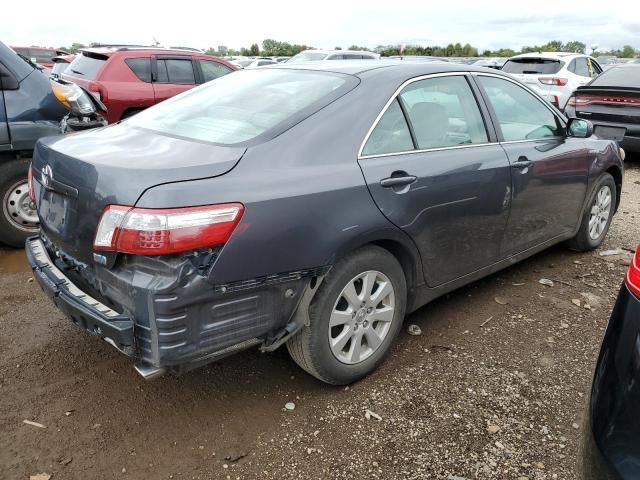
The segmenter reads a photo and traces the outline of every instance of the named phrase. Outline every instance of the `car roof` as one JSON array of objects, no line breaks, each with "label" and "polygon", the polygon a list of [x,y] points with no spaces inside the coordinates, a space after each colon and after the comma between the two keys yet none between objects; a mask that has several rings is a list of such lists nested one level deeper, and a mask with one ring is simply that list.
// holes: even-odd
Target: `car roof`
[{"label": "car roof", "polygon": [[304,53],[311,52],[315,53],[334,54],[341,54],[345,53],[358,54],[367,54],[377,56],[377,54],[373,52],[368,51],[352,50],[333,50],[313,49],[307,49],[309,50],[304,50],[298,53]]},{"label": "car roof", "polygon": [[584,57],[588,55],[576,53],[566,52],[532,52],[516,55],[509,58],[537,58],[560,59],[566,59],[574,57]]},{"label": "car roof", "polygon": [[436,61],[432,62],[406,60],[390,60],[383,62],[379,60],[333,60],[318,62],[283,63],[262,67],[266,69],[290,69],[322,71],[355,75],[376,71],[394,72],[401,76],[405,75],[408,77],[441,73],[468,72],[482,72],[509,77],[498,70],[470,65]]},{"label": "car roof", "polygon": [[174,53],[176,54],[205,55],[205,54],[191,50],[186,50],[173,48],[138,46],[123,46],[115,45],[113,46],[103,46],[83,48],[79,51],[84,52],[94,53],[106,56],[110,56],[118,52],[145,51],[145,52],[169,54]]}]

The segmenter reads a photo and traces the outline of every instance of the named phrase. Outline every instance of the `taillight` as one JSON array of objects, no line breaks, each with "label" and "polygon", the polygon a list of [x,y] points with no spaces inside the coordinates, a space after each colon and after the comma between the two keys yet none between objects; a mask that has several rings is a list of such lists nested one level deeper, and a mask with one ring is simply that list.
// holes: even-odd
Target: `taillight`
[{"label": "taillight", "polygon": [[29,195],[34,205],[36,201],[36,197],[33,182],[33,172],[32,167],[30,164],[28,171],[28,187]]},{"label": "taillight", "polygon": [[541,77],[537,80],[542,84],[549,85],[564,86],[568,83],[568,79],[564,78],[556,77]]},{"label": "taillight", "polygon": [[572,96],[569,100],[569,105],[577,107],[595,104],[630,106],[640,107],[640,98],[603,95],[586,95],[582,95]]},{"label": "taillight", "polygon": [[182,208],[160,209],[137,208],[117,205],[110,205],[105,208],[98,226],[94,242],[94,249],[141,255],[163,255],[208,248],[226,243],[243,215],[244,207],[240,202],[214,205]]},{"label": "taillight", "polygon": [[629,290],[637,296],[640,297],[640,245],[636,250],[633,260],[632,260],[626,277],[625,282]]},{"label": "taillight", "polygon": [[92,81],[90,81],[88,86],[91,93],[94,97],[101,101],[105,100],[103,91],[100,84],[98,82]]}]

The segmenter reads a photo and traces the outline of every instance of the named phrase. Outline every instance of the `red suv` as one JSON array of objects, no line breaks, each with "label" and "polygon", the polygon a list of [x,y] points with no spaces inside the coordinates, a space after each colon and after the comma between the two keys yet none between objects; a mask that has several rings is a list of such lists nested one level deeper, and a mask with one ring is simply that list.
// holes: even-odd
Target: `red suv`
[{"label": "red suv", "polygon": [[114,123],[130,116],[146,108],[198,85],[234,71],[238,68],[222,59],[193,51],[147,47],[98,47],[82,49],[62,75],[63,79],[74,82],[93,93],[107,107],[106,118],[109,123]]}]

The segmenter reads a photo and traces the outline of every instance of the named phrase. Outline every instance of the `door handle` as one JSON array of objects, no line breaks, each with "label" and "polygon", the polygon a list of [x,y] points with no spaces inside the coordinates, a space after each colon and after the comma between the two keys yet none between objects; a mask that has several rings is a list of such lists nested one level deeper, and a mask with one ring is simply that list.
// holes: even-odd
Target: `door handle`
[{"label": "door handle", "polygon": [[381,180],[380,185],[384,188],[391,188],[405,186],[412,184],[418,180],[416,176],[406,174],[406,172],[401,172],[403,176],[392,176]]},{"label": "door handle", "polygon": [[520,156],[517,161],[512,164],[512,167],[515,168],[521,169],[525,169],[529,167],[534,163],[525,156]]}]

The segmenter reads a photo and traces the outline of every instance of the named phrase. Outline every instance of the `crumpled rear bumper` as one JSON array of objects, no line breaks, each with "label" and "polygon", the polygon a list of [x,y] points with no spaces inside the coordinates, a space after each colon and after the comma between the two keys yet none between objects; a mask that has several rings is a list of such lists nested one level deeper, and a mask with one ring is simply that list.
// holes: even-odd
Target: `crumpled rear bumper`
[{"label": "crumpled rear bumper", "polygon": [[132,320],[108,307],[94,298],[77,288],[52,262],[44,245],[38,237],[31,237],[26,242],[26,254],[36,279],[45,293],[52,299],[58,308],[64,312],[78,325],[90,334],[103,339],[125,354],[134,355],[134,324]]},{"label": "crumpled rear bumper", "polygon": [[290,324],[302,297],[312,277],[326,273],[327,268],[313,269],[228,284],[217,284],[188,256],[172,259],[132,256],[124,258],[111,268],[76,263],[71,269],[66,267],[71,261],[44,237],[33,237],[27,240],[27,255],[39,283],[60,309],[89,333],[103,338],[123,352],[136,358],[136,370],[167,369],[178,371],[190,369],[252,346],[262,345],[266,348],[281,340],[293,328]]}]

